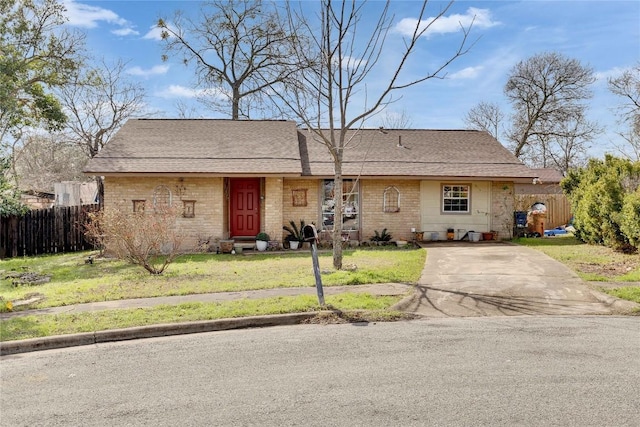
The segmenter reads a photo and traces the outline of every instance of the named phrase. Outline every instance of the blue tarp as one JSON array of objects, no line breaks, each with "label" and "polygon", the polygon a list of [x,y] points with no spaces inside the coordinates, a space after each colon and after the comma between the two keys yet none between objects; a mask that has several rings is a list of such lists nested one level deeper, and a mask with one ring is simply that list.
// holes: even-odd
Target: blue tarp
[{"label": "blue tarp", "polygon": [[561,228],[557,228],[555,229],[549,230],[545,230],[544,233],[545,236],[553,236],[558,235],[567,234],[567,232],[565,229]]}]

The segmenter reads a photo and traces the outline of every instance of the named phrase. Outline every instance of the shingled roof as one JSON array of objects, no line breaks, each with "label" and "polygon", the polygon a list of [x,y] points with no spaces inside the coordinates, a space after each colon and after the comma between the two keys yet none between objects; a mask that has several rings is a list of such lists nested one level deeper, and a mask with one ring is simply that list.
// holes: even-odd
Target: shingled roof
[{"label": "shingled roof", "polygon": [[540,183],[547,184],[557,184],[561,182],[564,177],[562,173],[556,169],[550,168],[534,168],[532,170],[540,180]]},{"label": "shingled roof", "polygon": [[[325,146],[307,130],[297,130],[294,121],[253,121],[170,119],[134,119],[127,122],[98,156],[91,160],[84,171],[91,174],[192,174],[316,176],[333,176],[333,162]],[[530,179],[537,176],[536,172],[524,165],[496,140],[485,132],[466,130],[394,130],[366,129],[348,131],[349,142],[344,155],[343,176],[400,177],[410,178],[443,177],[510,179]]]},{"label": "shingled roof", "polygon": [[[417,177],[446,177],[519,178],[530,179],[537,176],[532,170],[524,165],[495,139],[486,132],[471,130],[403,130],[361,129],[347,132],[348,144],[343,157],[343,175]],[[305,130],[301,132],[301,146],[305,146],[309,156],[301,149],[304,170],[311,175],[333,175],[333,164],[326,148],[313,133]]]},{"label": "shingled roof", "polygon": [[135,173],[142,174],[239,174],[286,174],[300,175],[300,159],[295,121],[242,121],[207,119],[131,119],[125,124],[99,154],[89,162],[85,168],[84,173],[101,174]]}]

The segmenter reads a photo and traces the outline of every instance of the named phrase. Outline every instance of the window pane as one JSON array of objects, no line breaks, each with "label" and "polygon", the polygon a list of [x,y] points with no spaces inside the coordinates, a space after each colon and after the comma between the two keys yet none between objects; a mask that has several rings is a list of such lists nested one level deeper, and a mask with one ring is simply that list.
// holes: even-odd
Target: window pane
[{"label": "window pane", "polygon": [[324,180],[323,185],[322,217],[322,225],[324,229],[332,230],[334,222],[334,199],[333,201],[334,194],[333,187],[334,189],[334,184],[333,180]]},{"label": "window pane", "polygon": [[469,205],[470,189],[468,185],[442,185],[443,209],[444,212],[469,212]]},{"label": "window pane", "polygon": [[[358,183],[352,180],[343,180],[343,207],[342,211],[343,229],[348,230],[357,230],[359,226],[358,222],[359,204]],[[322,223],[323,229],[329,230],[333,230],[335,221],[334,196],[334,184],[333,180],[325,180],[323,183],[322,219]]]}]

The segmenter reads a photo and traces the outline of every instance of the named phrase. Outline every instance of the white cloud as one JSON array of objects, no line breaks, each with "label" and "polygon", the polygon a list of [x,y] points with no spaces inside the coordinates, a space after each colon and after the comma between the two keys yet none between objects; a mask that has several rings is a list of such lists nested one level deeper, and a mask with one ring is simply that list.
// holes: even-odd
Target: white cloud
[{"label": "white cloud", "polygon": [[111,33],[112,33],[119,36],[138,35],[139,35],[139,32],[131,28],[122,28],[120,29],[112,30]]},{"label": "white cloud", "polygon": [[[141,38],[145,39],[158,40],[156,41],[162,40],[162,31],[165,29],[160,27],[156,24],[149,26],[149,31]],[[164,23],[167,29],[177,34],[179,33],[179,30],[171,23],[165,21]],[[168,37],[173,37],[170,33]]]},{"label": "white cloud", "polygon": [[148,77],[152,75],[159,75],[166,74],[169,69],[169,65],[157,65],[148,69],[144,69],[138,66],[135,66],[128,69],[125,71],[129,74],[137,76]]},{"label": "white cloud", "polygon": [[163,30],[156,25],[152,25],[154,26],[151,26],[149,31],[143,36],[143,39],[160,40],[162,40],[161,34]]},{"label": "white cloud", "polygon": [[483,66],[478,66],[474,67],[467,67],[452,74],[447,77],[454,79],[475,79],[480,73],[484,68]]},{"label": "white cloud", "polygon": [[[460,14],[454,14],[447,16],[442,16],[436,19],[436,17],[428,17],[420,22],[420,28],[423,29],[428,26],[425,36],[458,32],[463,27],[467,28],[472,25],[475,28],[488,28],[501,24],[497,21],[492,21],[491,16],[491,12],[487,9],[482,9],[469,7],[464,15]],[[412,35],[418,21],[416,18],[404,18],[396,25],[395,30],[404,35]]]},{"label": "white cloud", "polygon": [[[344,56],[341,62],[343,70],[351,70],[356,69],[367,64],[367,60],[359,59],[354,57],[348,56]],[[334,65],[338,65],[339,58],[334,58]]]},{"label": "white cloud", "polygon": [[217,97],[220,98],[222,97],[221,91],[217,89],[195,89],[179,85],[171,85],[166,88],[162,90],[155,93],[156,96],[163,98],[195,98],[203,96]]},{"label": "white cloud", "polygon": [[602,81],[607,82],[608,79],[611,78],[620,76],[623,72],[627,71],[630,68],[625,68],[615,67],[608,70],[606,70],[593,73],[595,77],[598,82]]},{"label": "white cloud", "polygon": [[96,28],[101,21],[121,27],[121,28],[111,31],[115,34],[123,36],[126,35],[138,35],[137,31],[133,29],[128,21],[109,9],[105,9],[101,7],[78,3],[73,0],[64,0],[64,5],[66,9],[65,15],[68,19],[67,25],[84,28]]}]

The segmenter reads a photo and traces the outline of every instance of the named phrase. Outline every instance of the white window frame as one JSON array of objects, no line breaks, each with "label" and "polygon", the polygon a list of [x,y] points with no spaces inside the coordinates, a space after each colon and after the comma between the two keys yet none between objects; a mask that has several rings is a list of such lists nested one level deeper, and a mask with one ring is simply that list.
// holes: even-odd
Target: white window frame
[{"label": "white window frame", "polygon": [[[463,183],[456,183],[454,184],[441,184],[441,212],[444,214],[471,214],[471,185]],[[446,200],[457,201],[462,201],[466,200],[466,210],[458,210],[446,209],[455,207],[455,204],[451,203],[447,204]]]}]

